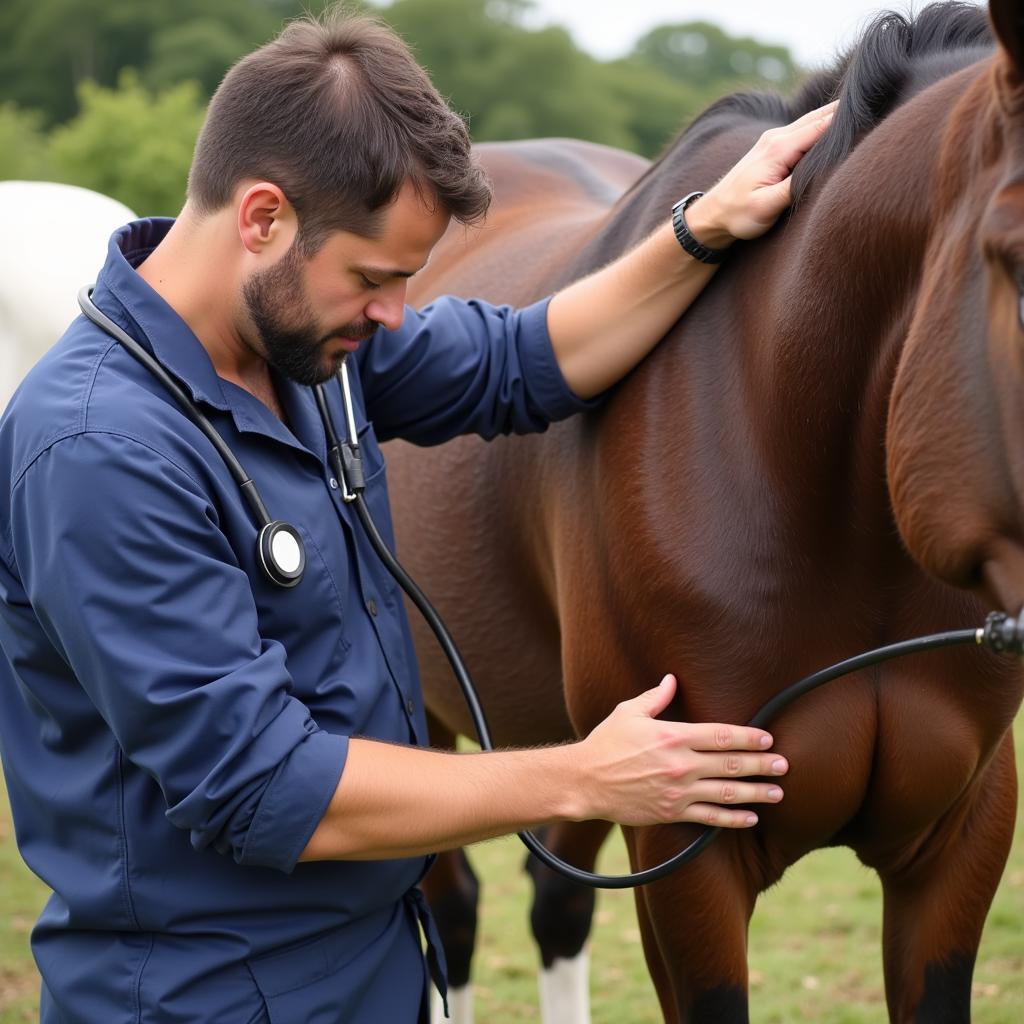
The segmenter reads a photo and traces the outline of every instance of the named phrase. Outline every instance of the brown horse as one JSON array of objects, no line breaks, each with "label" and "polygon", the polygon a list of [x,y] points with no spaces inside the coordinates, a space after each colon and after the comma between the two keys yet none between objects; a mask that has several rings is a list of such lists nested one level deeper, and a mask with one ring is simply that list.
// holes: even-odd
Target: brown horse
[{"label": "brown horse", "polygon": [[[830,132],[798,169],[794,212],[763,239],[737,248],[698,302],[598,411],[516,441],[465,439],[429,452],[393,445],[389,452],[400,554],[435,596],[476,676],[497,743],[526,744],[583,736],[614,707],[670,670],[681,678],[674,718],[742,722],[780,688],[808,672],[870,647],[932,631],[980,624],[989,606],[1017,614],[1024,599],[1024,123],[1024,15],[1017,0],[991,0],[998,45],[992,48],[984,12],[965,4],[935,4],[912,21],[883,16],[835,70],[813,76],[791,102],[764,95],[731,96],[704,113],[642,177],[636,160],[583,144],[547,141],[488,148],[481,153],[496,186],[496,207],[486,230],[450,233],[422,278],[415,302],[446,292],[525,304],[609,261],[661,223],[677,196],[712,183],[764,132],[837,95],[842,101]],[[645,953],[667,1022],[747,1022],[746,932],[757,896],[811,849],[844,844],[879,874],[884,890],[884,967],[890,1017],[896,1022],[968,1022],[972,969],[985,917],[1011,845],[1016,796],[1010,727],[1024,690],[1018,663],[959,648],[895,661],[816,691],[772,723],[777,747],[791,760],[784,803],[762,810],[754,833],[727,833],[691,866],[636,893]],[[473,883],[464,857],[452,854],[440,861],[433,894],[453,955],[454,980],[467,971]],[[548,959],[579,951],[589,923],[589,898],[536,872],[542,884],[534,919],[548,928]],[[467,715],[433,644],[421,639],[424,684],[440,736],[471,731]],[[692,827],[627,829],[631,862],[636,869],[664,860],[694,837]],[[577,855],[591,864],[608,826],[594,825],[576,836]],[[572,848],[575,829],[555,835],[557,849]]]}]

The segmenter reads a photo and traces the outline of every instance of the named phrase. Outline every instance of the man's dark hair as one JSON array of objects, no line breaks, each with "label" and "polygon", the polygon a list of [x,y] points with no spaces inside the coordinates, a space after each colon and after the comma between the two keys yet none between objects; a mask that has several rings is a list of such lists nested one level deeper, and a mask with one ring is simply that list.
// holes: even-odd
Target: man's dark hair
[{"label": "man's dark hair", "polygon": [[308,18],[290,22],[274,40],[240,60],[230,69],[211,100],[197,143],[188,183],[188,197],[199,216],[228,205],[239,182],[249,177],[278,184],[298,213],[300,246],[311,256],[333,231],[345,230],[371,237],[378,231],[383,208],[394,199],[404,182],[410,179],[428,203],[436,202],[458,221],[469,224],[484,217],[490,201],[490,183],[471,155],[467,126],[438,93],[403,41],[379,20],[335,9],[318,19]]}]

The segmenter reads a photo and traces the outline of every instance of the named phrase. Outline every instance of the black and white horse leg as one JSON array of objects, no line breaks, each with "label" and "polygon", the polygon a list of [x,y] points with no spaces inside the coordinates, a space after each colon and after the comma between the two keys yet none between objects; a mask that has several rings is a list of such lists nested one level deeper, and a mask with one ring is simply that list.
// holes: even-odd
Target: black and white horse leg
[{"label": "black and white horse leg", "polygon": [[[423,888],[440,933],[447,961],[449,982],[448,1001],[450,1020],[456,1024],[473,1024],[473,992],[471,982],[471,969],[476,937],[479,882],[463,849],[442,852],[423,882]],[[432,1006],[432,1021],[439,1022],[445,1020],[440,996],[435,991]]]},{"label": "black and white horse leg", "polygon": [[[422,887],[438,927],[447,960],[449,987],[448,995],[449,1019],[454,1024],[473,1024],[473,993],[471,981],[471,968],[476,939],[480,884],[463,849],[441,852],[423,881]],[[431,746],[442,749],[455,749],[455,736],[428,711],[427,716]],[[432,997],[431,1018],[436,1023],[445,1020],[440,995],[435,991]]]},{"label": "black and white horse leg", "polygon": [[[534,892],[530,918],[533,934],[539,949],[541,965],[538,981],[542,1024],[589,1024],[589,961],[587,946],[595,904],[595,889],[571,881],[543,865],[530,854],[526,867],[533,880]],[[559,858],[583,870],[593,870],[599,851],[612,827],[607,821],[555,824],[543,830],[543,841]]]}]

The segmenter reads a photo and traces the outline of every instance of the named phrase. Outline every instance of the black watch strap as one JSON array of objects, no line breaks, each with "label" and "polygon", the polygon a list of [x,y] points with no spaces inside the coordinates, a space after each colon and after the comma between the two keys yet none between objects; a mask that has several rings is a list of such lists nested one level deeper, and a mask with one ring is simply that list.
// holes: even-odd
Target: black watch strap
[{"label": "black watch strap", "polygon": [[720,264],[726,256],[726,250],[715,250],[700,243],[690,231],[686,223],[684,212],[691,204],[705,194],[700,191],[694,191],[679,200],[672,208],[672,221],[675,234],[682,248],[690,255],[701,262],[709,264]]}]

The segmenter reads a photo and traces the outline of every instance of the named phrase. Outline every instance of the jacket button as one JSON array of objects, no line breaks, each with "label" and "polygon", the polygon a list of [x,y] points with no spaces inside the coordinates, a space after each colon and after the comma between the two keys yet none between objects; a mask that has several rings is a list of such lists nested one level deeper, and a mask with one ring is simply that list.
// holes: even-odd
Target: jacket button
[{"label": "jacket button", "polygon": [[378,614],[378,608],[375,599],[371,598],[366,601],[366,606],[371,616],[376,617]]},{"label": "jacket button", "polygon": [[415,708],[413,700],[410,698],[406,698],[406,708],[407,712],[410,716],[413,715]]},{"label": "jacket button", "polygon": [[329,480],[329,485],[331,489],[338,489],[338,482],[336,478],[332,476]]}]

